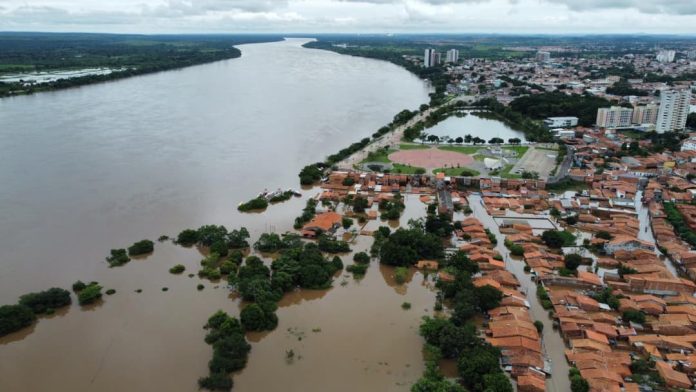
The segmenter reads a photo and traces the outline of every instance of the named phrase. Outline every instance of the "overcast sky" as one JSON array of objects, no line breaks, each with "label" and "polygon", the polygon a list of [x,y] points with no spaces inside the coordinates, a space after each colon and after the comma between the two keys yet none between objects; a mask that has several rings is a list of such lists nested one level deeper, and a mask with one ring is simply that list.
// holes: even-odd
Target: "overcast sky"
[{"label": "overcast sky", "polygon": [[347,32],[384,33],[415,32],[552,33],[663,33],[696,34],[696,0],[0,0],[0,31],[64,31],[142,33],[269,32]]}]

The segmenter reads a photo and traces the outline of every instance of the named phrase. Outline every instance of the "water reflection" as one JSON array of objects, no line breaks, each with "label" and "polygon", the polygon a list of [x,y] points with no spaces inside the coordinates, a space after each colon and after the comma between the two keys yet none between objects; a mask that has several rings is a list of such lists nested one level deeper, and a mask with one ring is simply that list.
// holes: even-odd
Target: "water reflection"
[{"label": "water reflection", "polygon": [[447,136],[454,138],[460,137],[464,138],[467,134],[473,137],[479,137],[487,141],[491,138],[496,137],[502,138],[506,141],[511,138],[518,138],[526,142],[524,133],[511,128],[501,121],[493,119],[483,118],[473,114],[469,114],[463,117],[452,116],[431,128],[427,129],[425,132],[430,135],[435,135],[440,137]]}]

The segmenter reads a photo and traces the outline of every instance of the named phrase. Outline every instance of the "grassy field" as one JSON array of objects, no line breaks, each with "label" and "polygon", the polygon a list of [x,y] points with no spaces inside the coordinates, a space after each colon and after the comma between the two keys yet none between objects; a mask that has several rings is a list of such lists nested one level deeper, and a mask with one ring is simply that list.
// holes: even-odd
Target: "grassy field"
[{"label": "grassy field", "polygon": [[427,171],[423,168],[406,165],[395,163],[393,163],[393,168],[391,171],[392,173],[409,174],[425,174]]},{"label": "grassy field", "polygon": [[504,167],[504,168],[500,170],[499,176],[503,178],[508,178],[517,179],[521,178],[521,175],[516,174],[509,172],[513,169],[514,165],[513,164],[509,164]]},{"label": "grassy field", "polygon": [[402,150],[412,150],[429,149],[430,147],[429,145],[417,144],[409,144],[403,143],[398,147]]},{"label": "grassy field", "polygon": [[473,169],[462,167],[457,168],[440,168],[433,170],[433,174],[440,172],[444,172],[448,176],[469,176],[473,177],[481,175],[479,171]]},{"label": "grassy field", "polygon": [[520,158],[529,150],[529,146],[507,146],[502,148],[506,150],[514,151],[517,153],[517,157]]},{"label": "grassy field", "polygon": [[388,155],[394,151],[390,151],[392,150],[386,151],[382,149],[380,149],[377,151],[369,153],[367,158],[362,161],[361,163],[375,162],[385,163],[389,163],[391,162],[388,157]]},{"label": "grassy field", "polygon": [[476,152],[485,147],[479,146],[442,146],[437,148],[441,149],[440,150],[456,152],[470,155],[476,153]]}]

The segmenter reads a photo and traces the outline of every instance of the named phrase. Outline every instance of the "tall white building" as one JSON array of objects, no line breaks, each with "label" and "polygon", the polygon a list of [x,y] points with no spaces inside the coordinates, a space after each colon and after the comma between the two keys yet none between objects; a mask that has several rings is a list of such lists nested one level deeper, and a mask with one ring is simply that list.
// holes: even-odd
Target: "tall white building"
[{"label": "tall white building", "polygon": [[446,62],[450,63],[454,63],[458,62],[459,58],[459,51],[456,49],[451,49],[447,51],[446,56]]},{"label": "tall white building", "polygon": [[676,54],[677,53],[673,50],[660,50],[657,54],[656,58],[658,62],[665,63],[670,63],[674,61]]},{"label": "tall white building", "polygon": [[655,124],[657,120],[659,110],[659,106],[655,104],[650,104],[642,106],[634,106],[633,117],[632,122],[635,124]]},{"label": "tall white building", "polygon": [[619,128],[625,128],[630,127],[633,115],[633,109],[619,106],[613,106],[609,108],[598,108],[596,125],[601,128],[606,128],[610,129]]},{"label": "tall white building", "polygon": [[542,62],[547,63],[545,62],[550,62],[551,58],[550,52],[546,51],[538,51],[536,55],[536,61],[538,62]]},{"label": "tall white building", "polygon": [[661,98],[660,107],[658,114],[656,125],[656,132],[660,133],[683,130],[685,127],[689,110],[691,94],[687,88],[683,90],[662,90],[660,94]]},{"label": "tall white building", "polygon": [[429,49],[425,49],[424,56],[424,62],[423,60],[424,67],[428,68],[439,65],[441,60],[440,53],[436,52],[434,49],[428,48]]},{"label": "tall white building", "polygon": [[424,58],[423,63],[426,68],[432,67],[432,58],[434,53],[434,49],[427,48],[424,52]]}]

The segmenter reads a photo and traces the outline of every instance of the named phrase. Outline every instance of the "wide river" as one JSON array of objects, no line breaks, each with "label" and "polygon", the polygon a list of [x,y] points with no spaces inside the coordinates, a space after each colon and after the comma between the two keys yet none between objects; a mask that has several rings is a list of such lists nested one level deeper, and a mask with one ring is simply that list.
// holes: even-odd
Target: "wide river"
[{"label": "wide river", "polygon": [[[118,292],[89,310],[75,306],[41,320],[33,327],[0,339],[0,391],[195,391],[197,377],[205,375],[212,350],[203,341],[205,320],[218,308],[238,315],[238,303],[224,286],[204,281],[206,289],[197,292],[198,279],[168,274],[168,267],[182,262],[194,273],[202,256],[196,250],[156,243],[154,255],[110,270],[104,261],[109,249],[207,224],[223,224],[229,228],[248,227],[254,242],[263,231],[288,231],[312,190],[302,198],[271,207],[263,214],[239,214],[235,207],[264,189],[298,187],[298,169],[373,133],[404,108],[414,109],[428,101],[429,87],[415,76],[389,63],[300,47],[307,40],[293,39],[282,42],[241,46],[241,58],[85,87],[0,100],[0,304],[14,303],[19,295],[56,286],[68,289],[75,280],[96,281]],[[362,282],[340,276],[331,290],[296,292],[280,302],[278,329],[266,335],[254,335],[248,367],[234,377],[236,391],[406,390],[422,371],[421,340],[417,333],[418,320],[433,304],[433,295],[417,273],[406,287],[394,287],[388,269],[373,263]],[[285,351],[291,349],[297,354],[293,363],[286,362]],[[362,238],[354,248],[366,249],[371,243]],[[414,306],[409,312],[399,307],[406,300]]]}]

